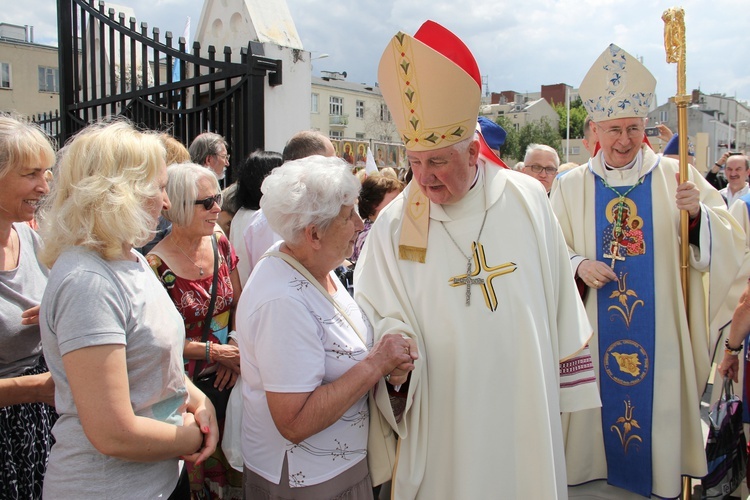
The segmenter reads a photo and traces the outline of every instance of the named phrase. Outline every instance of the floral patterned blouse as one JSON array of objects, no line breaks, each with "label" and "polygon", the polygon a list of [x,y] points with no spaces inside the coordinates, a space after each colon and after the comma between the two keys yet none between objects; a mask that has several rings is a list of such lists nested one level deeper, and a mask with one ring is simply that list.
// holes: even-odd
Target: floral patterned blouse
[{"label": "floral patterned blouse", "polygon": [[[191,340],[202,341],[203,327],[211,297],[210,290],[213,279],[213,272],[197,280],[191,280],[178,276],[157,254],[149,253],[146,258],[148,262],[165,288],[185,322],[186,337]],[[227,344],[230,327],[230,312],[232,304],[240,298],[234,296],[230,275],[237,266],[238,259],[228,239],[222,234],[216,232],[219,261],[217,286],[218,284],[217,296],[210,328],[209,340],[223,344]],[[197,359],[185,360],[187,373],[192,379]],[[215,364],[203,366],[207,368]]]}]

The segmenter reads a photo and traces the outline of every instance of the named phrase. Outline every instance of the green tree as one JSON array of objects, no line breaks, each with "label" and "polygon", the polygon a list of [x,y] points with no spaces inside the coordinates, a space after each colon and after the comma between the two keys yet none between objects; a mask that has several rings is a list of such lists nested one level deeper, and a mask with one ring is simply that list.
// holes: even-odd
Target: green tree
[{"label": "green tree", "polygon": [[[500,154],[501,158],[508,160],[508,161],[518,159],[518,132],[512,122],[504,116],[500,116],[496,119],[496,123],[502,127],[506,132],[506,138],[504,143],[500,150]],[[511,167],[514,165],[510,164],[508,165]]]},{"label": "green tree", "polygon": [[556,150],[561,154],[562,141],[559,133],[548,119],[542,118],[540,121],[528,123],[518,130],[512,122],[504,116],[499,116],[495,122],[506,130],[506,137],[504,145],[500,149],[501,158],[511,167],[517,162],[523,160],[528,145],[533,143],[548,145]]},{"label": "green tree", "polygon": [[518,135],[519,159],[523,159],[527,148],[530,144],[543,144],[551,147],[557,151],[560,156],[562,143],[559,132],[547,118],[542,118],[541,121],[528,123],[521,128]]},{"label": "green tree", "polygon": [[[587,114],[585,109],[582,104],[582,100],[578,96],[575,100],[571,101],[570,108],[570,139],[578,139],[583,138],[583,127]],[[559,134],[561,138],[566,138],[567,114],[567,110],[564,102],[559,104],[555,104],[554,107],[559,117]]]}]

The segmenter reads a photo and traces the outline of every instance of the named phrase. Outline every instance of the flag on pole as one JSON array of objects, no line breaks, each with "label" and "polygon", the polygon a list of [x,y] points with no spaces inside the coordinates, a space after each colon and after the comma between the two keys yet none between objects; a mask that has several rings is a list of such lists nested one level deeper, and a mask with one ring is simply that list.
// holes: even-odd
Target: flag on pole
[{"label": "flag on pole", "polygon": [[[180,81],[181,65],[181,60],[177,57],[174,62],[172,74],[172,81],[175,82]],[[190,46],[190,42],[189,38],[190,34],[190,26],[191,20],[188,15],[186,22],[184,30],[182,36],[185,40],[186,46],[186,50],[190,51],[189,50]]]},{"label": "flag on pole", "polygon": [[366,156],[365,172],[367,175],[376,174],[379,172],[378,168],[375,161],[373,154],[369,146],[368,145]]}]

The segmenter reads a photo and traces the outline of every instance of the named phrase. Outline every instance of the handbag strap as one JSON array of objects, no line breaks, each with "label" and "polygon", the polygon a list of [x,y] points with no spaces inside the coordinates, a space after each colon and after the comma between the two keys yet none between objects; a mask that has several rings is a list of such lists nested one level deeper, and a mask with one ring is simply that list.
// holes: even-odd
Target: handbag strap
[{"label": "handbag strap", "polygon": [[300,273],[311,283],[315,286],[318,290],[338,311],[346,320],[365,346],[367,346],[366,340],[347,313],[343,309],[340,305],[322,285],[318,280],[314,278],[311,274],[297,259],[290,255],[279,251],[268,251],[260,259],[270,256],[278,257],[286,262]]},{"label": "handbag strap", "polygon": [[[201,341],[205,343],[208,339],[210,332],[211,322],[215,306],[217,295],[218,273],[219,262],[216,236],[212,233],[211,238],[214,261],[213,272],[214,272],[210,291],[211,295],[209,304],[203,326]],[[198,360],[193,373],[194,378],[200,373],[202,366],[203,360]]]},{"label": "handbag strap", "polygon": [[731,400],[734,395],[734,391],[732,379],[728,376],[724,378],[723,384],[722,395],[722,399],[727,401]]}]

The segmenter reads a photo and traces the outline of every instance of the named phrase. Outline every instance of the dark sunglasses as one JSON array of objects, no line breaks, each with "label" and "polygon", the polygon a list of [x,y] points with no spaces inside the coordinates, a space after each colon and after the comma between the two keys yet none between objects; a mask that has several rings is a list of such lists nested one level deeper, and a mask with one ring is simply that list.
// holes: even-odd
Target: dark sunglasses
[{"label": "dark sunglasses", "polygon": [[202,205],[207,211],[211,209],[215,203],[221,208],[222,200],[222,196],[220,193],[203,199],[199,199],[194,202],[195,205]]}]

